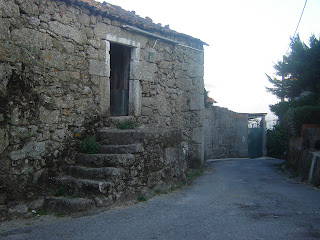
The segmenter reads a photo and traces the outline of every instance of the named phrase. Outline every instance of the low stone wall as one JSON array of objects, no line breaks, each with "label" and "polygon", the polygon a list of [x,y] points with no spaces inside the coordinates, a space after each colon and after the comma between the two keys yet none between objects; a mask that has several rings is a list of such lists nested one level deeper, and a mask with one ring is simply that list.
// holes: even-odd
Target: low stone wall
[{"label": "low stone wall", "polygon": [[[165,191],[169,190],[171,186],[179,183],[186,178],[187,166],[186,158],[187,158],[183,148],[182,135],[179,130],[167,129],[158,129],[144,129],[122,130],[110,130],[100,131],[99,138],[102,144],[115,146],[117,145],[122,146],[136,144],[141,144],[143,150],[131,153],[134,155],[134,160],[117,167],[123,168],[126,173],[122,181],[124,188],[123,192],[117,194],[127,194],[135,196],[138,194],[145,194],[154,193],[155,190],[161,190]],[[119,184],[119,182],[115,182],[115,186]]]},{"label": "low stone wall", "polygon": [[307,181],[312,184],[318,186],[320,185],[320,153],[318,148],[318,144],[320,140],[320,128],[305,128],[301,137],[294,137],[290,138],[289,142],[287,155],[286,160],[287,167],[292,170],[303,178],[303,180]]},{"label": "low stone wall", "polygon": [[311,151],[307,150],[299,150],[291,148],[287,157],[286,162],[288,168],[294,171],[295,174],[299,175],[302,179],[304,181],[306,181],[316,186],[320,186],[320,152]]},{"label": "low stone wall", "polygon": [[241,114],[233,112],[225,108],[214,106],[209,106],[205,111],[205,159],[229,158],[238,157],[248,157],[248,144],[247,140],[248,134],[248,114]]}]

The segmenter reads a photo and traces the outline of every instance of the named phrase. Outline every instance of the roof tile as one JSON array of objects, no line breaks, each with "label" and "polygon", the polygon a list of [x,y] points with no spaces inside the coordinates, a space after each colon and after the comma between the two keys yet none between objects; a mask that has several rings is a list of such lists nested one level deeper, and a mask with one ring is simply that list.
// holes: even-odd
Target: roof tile
[{"label": "roof tile", "polygon": [[156,32],[171,36],[176,36],[185,38],[189,40],[195,41],[202,44],[207,44],[198,39],[182,33],[177,32],[173,30],[166,26],[162,28],[161,24],[155,24],[150,17],[143,18],[137,15],[136,15],[134,11],[129,11],[125,10],[118,6],[105,2],[101,3],[93,0],[69,0],[70,2],[81,5],[94,11],[97,11],[107,15],[109,18],[125,22],[125,23],[139,28],[147,31]]}]

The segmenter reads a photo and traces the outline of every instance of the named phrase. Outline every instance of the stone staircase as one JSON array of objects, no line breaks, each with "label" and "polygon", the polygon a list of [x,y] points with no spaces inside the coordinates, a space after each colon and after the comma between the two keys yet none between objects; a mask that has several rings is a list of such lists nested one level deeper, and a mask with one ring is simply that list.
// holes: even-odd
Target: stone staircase
[{"label": "stone staircase", "polygon": [[63,214],[69,214],[104,207],[130,199],[134,199],[139,195],[150,196],[157,190],[168,190],[172,184],[176,184],[183,179],[185,179],[187,166],[184,153],[182,147],[182,135],[180,131],[175,129],[139,128],[124,130],[117,129],[115,126],[118,121],[132,121],[131,117],[121,117],[117,119],[110,119],[111,123],[108,128],[102,129],[97,133],[96,139],[100,144],[99,154],[88,154],[78,153],[75,157],[74,164],[65,167],[62,174],[57,178],[58,186],[61,190],[63,196],[46,198],[44,206],[44,211]]},{"label": "stone staircase", "polygon": [[106,129],[98,132],[97,139],[101,144],[100,149],[98,154],[86,154],[78,153],[75,159],[75,165],[65,166],[62,176],[57,177],[58,185],[63,188],[63,193],[67,196],[57,197],[50,197],[45,200],[45,210],[51,212],[65,214],[93,209],[99,207],[105,207],[129,197],[127,188],[130,184],[130,167],[135,163],[135,156],[144,153],[144,148],[142,142],[143,138],[140,130],[128,130]]}]

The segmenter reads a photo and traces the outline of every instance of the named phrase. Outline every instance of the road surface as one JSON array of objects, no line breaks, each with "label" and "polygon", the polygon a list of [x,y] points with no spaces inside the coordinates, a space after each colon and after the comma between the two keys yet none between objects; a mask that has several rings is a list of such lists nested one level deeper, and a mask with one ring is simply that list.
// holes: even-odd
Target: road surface
[{"label": "road surface", "polygon": [[210,162],[203,176],[199,177],[193,185],[173,193],[159,196],[143,203],[114,209],[94,215],[75,218],[62,218],[40,224],[23,225],[17,228],[8,228],[8,224],[0,226],[0,239],[54,239],[73,240],[131,239],[135,240],[154,239],[172,240],[177,239],[191,239],[195,240],[210,239],[299,239],[320,239],[320,191],[308,185],[289,178],[274,166],[282,161],[264,158],[258,159],[234,159]]}]

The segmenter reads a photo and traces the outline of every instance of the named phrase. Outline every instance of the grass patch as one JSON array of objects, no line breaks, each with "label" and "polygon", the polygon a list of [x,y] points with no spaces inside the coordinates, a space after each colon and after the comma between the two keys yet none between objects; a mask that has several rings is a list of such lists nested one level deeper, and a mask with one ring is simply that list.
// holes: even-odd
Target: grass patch
[{"label": "grass patch", "polygon": [[273,166],[277,169],[283,173],[288,173],[288,177],[291,179],[292,179],[296,178],[300,176],[298,172],[292,168],[288,166],[289,165],[282,163],[278,163],[280,164],[274,164]]},{"label": "grass patch", "polygon": [[66,216],[66,214],[61,213],[57,213],[53,215],[57,216],[55,217],[62,218]]},{"label": "grass patch", "polygon": [[193,172],[194,173],[190,173],[187,175],[187,179],[191,181],[198,177],[203,175],[204,172],[203,169],[200,169]]},{"label": "grass patch", "polygon": [[279,164],[274,164],[274,167],[280,171],[283,172],[285,172],[285,165],[281,163]]},{"label": "grass patch", "polygon": [[170,190],[171,191],[176,191],[181,189],[187,185],[190,184],[186,181],[184,180],[182,181],[176,186],[171,187]]},{"label": "grass patch", "polygon": [[91,154],[95,154],[99,151],[100,145],[101,144],[97,142],[93,136],[86,136],[86,137],[80,144],[80,150],[82,153]]},{"label": "grass patch", "polygon": [[67,196],[66,197],[66,198],[73,199],[77,198],[77,196],[73,195],[69,195]]},{"label": "grass patch", "polygon": [[194,171],[188,174],[187,173],[186,180],[182,180],[179,184],[175,186],[170,188],[170,191],[175,191],[179,190],[188,185],[191,185],[194,180],[198,177],[203,175],[204,173],[204,169],[197,169],[199,170],[194,170]]},{"label": "grass patch", "polygon": [[65,197],[66,195],[66,186],[62,184],[59,184],[58,187],[57,191],[54,193],[54,196],[57,197]]},{"label": "grass patch", "polygon": [[71,199],[73,199],[77,198],[77,196],[69,194],[67,194],[67,189],[66,185],[65,185],[61,183],[60,184],[59,182],[58,187],[56,191],[53,195],[56,197],[63,197]]},{"label": "grass patch", "polygon": [[137,197],[137,201],[142,202],[148,201],[147,200],[147,199],[144,195],[140,195]]},{"label": "grass patch", "polygon": [[277,168],[282,168],[283,166],[283,164],[281,163],[277,164],[275,164],[273,165]]},{"label": "grass patch", "polygon": [[128,129],[132,129],[136,128],[136,122],[132,121],[126,121],[128,122],[119,123],[115,126],[119,129],[125,130]]},{"label": "grass patch", "polygon": [[295,178],[299,177],[299,174],[295,171],[291,171],[289,177],[290,178],[292,179]]},{"label": "grass patch", "polygon": [[48,212],[44,211],[40,211],[36,213],[37,215],[44,216],[50,214]]},{"label": "grass patch", "polygon": [[[188,174],[187,175],[185,180],[183,180],[178,184],[174,186],[173,186],[167,191],[159,189],[155,189],[154,192],[153,196],[161,195],[164,194],[168,194],[172,192],[177,191],[185,187],[186,186],[191,185],[196,178],[203,175],[204,173],[204,169],[197,169],[199,170],[195,170]],[[137,197],[137,201],[142,202],[144,202],[148,200],[144,195],[140,195]]]},{"label": "grass patch", "polygon": [[165,191],[164,191],[160,189],[156,189],[155,192],[154,196],[155,195],[159,195],[166,194],[169,192]]}]

